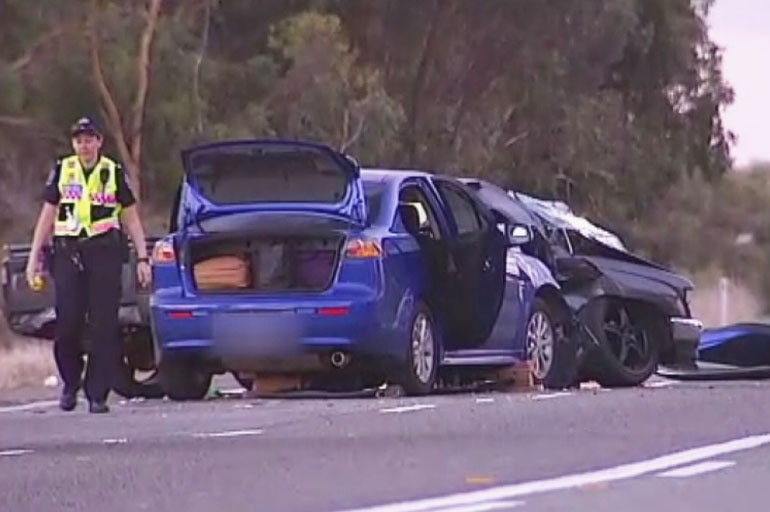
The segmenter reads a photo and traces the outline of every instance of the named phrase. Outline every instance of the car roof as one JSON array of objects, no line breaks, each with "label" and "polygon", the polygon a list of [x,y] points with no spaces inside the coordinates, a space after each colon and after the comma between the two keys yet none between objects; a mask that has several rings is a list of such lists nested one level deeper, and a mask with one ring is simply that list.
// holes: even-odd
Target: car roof
[{"label": "car roof", "polygon": [[362,180],[367,183],[372,183],[376,182],[392,186],[397,186],[405,180],[413,178],[420,178],[424,179],[437,178],[453,181],[461,183],[457,176],[441,172],[425,170],[402,168],[391,169],[375,168],[361,168],[360,171]]},{"label": "car roof", "polygon": [[376,181],[383,182],[399,182],[405,180],[403,179],[418,177],[426,178],[436,176],[436,173],[424,170],[410,169],[395,169],[373,168],[361,168],[361,177],[366,181],[372,182]]}]

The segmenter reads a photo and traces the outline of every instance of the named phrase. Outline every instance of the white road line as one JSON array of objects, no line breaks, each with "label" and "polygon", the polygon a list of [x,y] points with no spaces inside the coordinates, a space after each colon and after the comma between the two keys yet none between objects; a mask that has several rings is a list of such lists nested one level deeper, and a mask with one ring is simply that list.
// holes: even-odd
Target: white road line
[{"label": "white road line", "polygon": [[115,438],[113,439],[105,439],[103,440],[103,444],[111,445],[116,444],[125,444],[129,441],[125,438]]},{"label": "white road line", "polygon": [[487,512],[497,510],[506,510],[523,505],[525,503],[521,501],[493,501],[491,502],[481,503],[474,505],[461,506],[446,508],[433,509],[429,512]]},{"label": "white road line", "polygon": [[55,400],[50,400],[48,401],[38,401],[20,405],[0,407],[0,413],[5,413],[18,412],[43,408],[48,408],[53,406],[57,406],[59,402]]},{"label": "white road line", "polygon": [[674,381],[656,381],[654,382],[647,383],[642,387],[649,388],[659,388],[668,387],[676,384],[678,382]]},{"label": "white road line", "polygon": [[239,430],[219,432],[206,433],[202,433],[194,434],[194,437],[205,438],[221,438],[236,437],[262,434],[264,430],[258,429],[252,429],[250,430]]},{"label": "white road line", "polygon": [[662,477],[678,478],[694,476],[709,472],[715,471],[727,468],[735,465],[735,462],[731,461],[708,461],[675,469],[660,473],[655,476]]},{"label": "white road line", "polygon": [[443,507],[456,507],[464,505],[475,505],[492,501],[509,499],[541,493],[578,488],[583,486],[632,478],[740,451],[759,448],[770,443],[770,434],[747,437],[673,453],[650,459],[600,470],[548,479],[496,487],[433,498],[347,510],[346,512],[432,512]]},{"label": "white road line", "polygon": [[492,403],[494,402],[494,398],[476,398],[475,402],[478,403]]},{"label": "white road line", "polygon": [[32,453],[32,450],[22,449],[17,449],[13,450],[10,450],[0,451],[0,456],[15,456],[22,455],[30,453]]},{"label": "white road line", "polygon": [[225,389],[219,390],[220,393],[224,395],[242,395],[249,391],[244,388],[231,388],[229,389]]},{"label": "white road line", "polygon": [[570,396],[573,394],[570,392],[553,392],[555,393],[542,394],[536,395],[532,397],[532,400],[543,400]]},{"label": "white road line", "polygon": [[404,406],[382,409],[379,411],[382,413],[395,413],[412,412],[421,410],[434,409],[436,406],[432,404],[415,404],[417,405]]}]

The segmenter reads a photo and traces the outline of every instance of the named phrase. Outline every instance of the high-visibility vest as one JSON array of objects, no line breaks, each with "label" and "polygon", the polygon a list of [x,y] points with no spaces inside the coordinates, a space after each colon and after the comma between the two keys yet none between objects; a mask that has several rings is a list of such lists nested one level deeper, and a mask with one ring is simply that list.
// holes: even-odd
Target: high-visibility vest
[{"label": "high-visibility vest", "polygon": [[54,227],[54,236],[77,236],[84,232],[89,237],[107,232],[111,229],[120,229],[119,217],[121,209],[117,196],[118,165],[112,159],[102,156],[87,179],[79,159],[75,154],[61,160],[58,187],[60,194],[59,211]]}]

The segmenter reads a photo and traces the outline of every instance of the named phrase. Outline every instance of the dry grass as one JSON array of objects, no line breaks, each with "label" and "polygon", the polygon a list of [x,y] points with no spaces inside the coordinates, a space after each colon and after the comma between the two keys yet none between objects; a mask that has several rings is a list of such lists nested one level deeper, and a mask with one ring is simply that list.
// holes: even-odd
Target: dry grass
[{"label": "dry grass", "polygon": [[54,360],[51,342],[26,339],[11,344],[11,348],[0,348],[0,390],[4,390],[30,386],[38,387],[43,386],[45,379],[50,376],[58,374]]}]

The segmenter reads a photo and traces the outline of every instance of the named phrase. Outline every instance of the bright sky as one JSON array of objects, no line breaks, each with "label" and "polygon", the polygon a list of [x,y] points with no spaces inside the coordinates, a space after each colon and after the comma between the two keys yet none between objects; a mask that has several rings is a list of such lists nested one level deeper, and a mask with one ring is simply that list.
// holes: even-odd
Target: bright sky
[{"label": "bright sky", "polygon": [[760,160],[770,162],[770,0],[717,0],[709,16],[711,38],[724,49],[723,62],[723,72],[727,81],[732,85],[736,95],[734,103],[724,111],[724,119],[728,129],[734,132],[738,139],[732,150],[736,166],[742,166],[752,161]]}]

